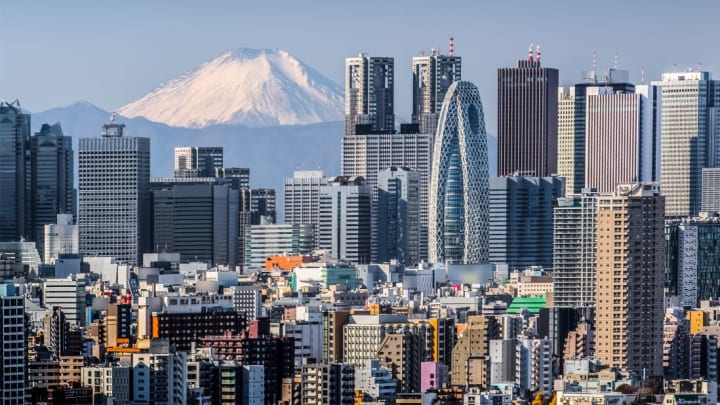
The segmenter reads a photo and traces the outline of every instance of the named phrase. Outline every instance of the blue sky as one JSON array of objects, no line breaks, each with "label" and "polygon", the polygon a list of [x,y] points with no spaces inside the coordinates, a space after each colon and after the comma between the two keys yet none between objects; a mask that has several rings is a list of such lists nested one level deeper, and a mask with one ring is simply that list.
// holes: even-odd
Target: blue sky
[{"label": "blue sky", "polygon": [[543,65],[560,68],[561,83],[570,84],[578,80],[581,72],[591,67],[593,50],[597,51],[599,68],[611,67],[616,52],[620,67],[631,71],[631,79],[639,81],[642,66],[647,80],[658,79],[661,72],[699,65],[720,79],[719,25],[720,3],[712,1],[694,2],[664,1],[607,1],[601,2],[567,1],[337,1],[134,1],[110,2],[90,0],[40,1],[2,1],[0,5],[0,99],[20,99],[23,107],[33,112],[85,100],[109,110],[135,100],[159,84],[177,76],[230,48],[283,48],[337,82],[342,82],[344,58],[361,52],[396,58],[396,114],[407,118],[410,114],[410,58],[421,50],[436,48],[446,52],[449,35],[455,36],[456,54],[463,56],[463,78],[478,85],[485,105],[488,130],[495,132],[496,68],[515,64],[517,59],[525,57],[530,42],[542,45]]}]

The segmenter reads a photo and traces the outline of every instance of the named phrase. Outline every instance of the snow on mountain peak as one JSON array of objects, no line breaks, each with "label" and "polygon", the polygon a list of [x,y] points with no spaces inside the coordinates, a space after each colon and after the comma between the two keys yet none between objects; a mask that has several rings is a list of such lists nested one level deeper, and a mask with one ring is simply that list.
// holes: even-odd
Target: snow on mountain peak
[{"label": "snow on mountain peak", "polygon": [[241,48],[226,52],[196,69],[158,87],[139,99],[117,110],[122,116],[131,117],[141,116],[150,120],[180,127],[203,127],[216,124],[237,124],[255,127],[282,125],[296,125],[343,120],[343,92],[341,87],[283,50]]}]

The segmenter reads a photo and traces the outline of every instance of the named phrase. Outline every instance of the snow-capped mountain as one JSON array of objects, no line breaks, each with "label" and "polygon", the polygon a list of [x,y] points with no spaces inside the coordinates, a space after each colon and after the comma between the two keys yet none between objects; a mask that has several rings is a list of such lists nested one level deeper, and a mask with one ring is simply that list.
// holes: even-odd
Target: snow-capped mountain
[{"label": "snow-capped mountain", "polygon": [[340,86],[283,50],[257,49],[242,49],[226,52],[196,69],[158,87],[139,99],[117,110],[124,117],[142,117],[172,126],[198,128],[216,124],[242,125],[256,127],[283,125],[299,125],[342,120],[344,101],[343,91]]}]

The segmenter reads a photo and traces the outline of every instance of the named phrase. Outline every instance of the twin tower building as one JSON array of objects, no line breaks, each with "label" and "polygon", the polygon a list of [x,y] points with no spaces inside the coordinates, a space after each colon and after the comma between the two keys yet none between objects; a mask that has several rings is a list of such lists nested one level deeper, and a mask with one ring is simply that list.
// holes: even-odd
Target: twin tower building
[{"label": "twin tower building", "polygon": [[[395,126],[394,101],[394,58],[361,56],[346,59],[346,79],[345,131],[342,150],[342,175],[362,177],[373,196],[373,235],[371,249],[372,260],[384,260],[394,257],[408,264],[427,258],[430,262],[471,263],[488,262],[488,200],[489,188],[488,145],[482,105],[478,89],[471,83],[461,80],[461,57],[433,54],[416,57],[412,60],[413,83],[413,123],[400,125],[399,132]],[[324,246],[321,234],[320,245],[333,251],[332,243]],[[339,232],[329,242],[342,237]],[[416,203],[407,200],[414,195]],[[408,182],[403,189],[402,181]]]}]

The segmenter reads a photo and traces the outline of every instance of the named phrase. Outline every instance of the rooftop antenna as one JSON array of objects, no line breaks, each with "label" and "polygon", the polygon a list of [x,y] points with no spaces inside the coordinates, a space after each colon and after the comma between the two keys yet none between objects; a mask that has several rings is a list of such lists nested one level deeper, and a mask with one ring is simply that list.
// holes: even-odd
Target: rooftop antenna
[{"label": "rooftop antenna", "polygon": [[702,62],[699,61],[697,67],[697,69],[699,72],[702,71]]},{"label": "rooftop antenna", "polygon": [[540,62],[541,58],[541,49],[540,45],[537,45],[536,48],[536,61],[539,62]]},{"label": "rooftop antenna", "polygon": [[531,42],[528,52],[528,61],[532,61],[533,59],[533,45]]},{"label": "rooftop antenna", "polygon": [[115,124],[116,120],[115,117],[116,119],[116,113],[114,110],[111,114],[110,121],[111,124]]},{"label": "rooftop antenna", "polygon": [[618,69],[618,55],[619,54],[615,53],[614,58],[614,69]]},{"label": "rooftop antenna", "polygon": [[644,67],[645,66],[641,67],[641,84],[644,84],[645,82],[645,72]]},{"label": "rooftop antenna", "polygon": [[595,71],[597,67],[597,58],[596,51],[593,51],[593,57],[592,66],[592,70]]},{"label": "rooftop antenna", "polygon": [[449,56],[452,57],[454,56],[454,37],[450,36],[449,39]]},{"label": "rooftop antenna", "polygon": [[677,72],[677,65],[675,62],[673,65],[673,72]]}]

